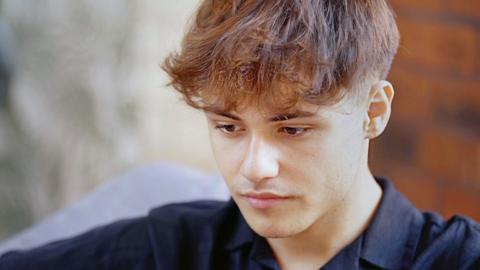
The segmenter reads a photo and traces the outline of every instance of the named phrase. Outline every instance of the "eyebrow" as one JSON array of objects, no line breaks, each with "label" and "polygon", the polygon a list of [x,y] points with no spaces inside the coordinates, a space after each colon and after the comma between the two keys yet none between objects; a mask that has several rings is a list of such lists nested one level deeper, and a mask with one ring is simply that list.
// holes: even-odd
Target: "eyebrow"
[{"label": "eyebrow", "polygon": [[[285,121],[297,118],[306,118],[316,116],[316,112],[313,112],[298,110],[291,113],[279,114],[273,117],[269,118],[268,122],[276,122]],[[239,117],[230,113],[221,111],[209,110],[205,110],[208,112],[222,116],[238,121],[242,121],[243,120]]]},{"label": "eyebrow", "polygon": [[269,119],[270,122],[274,122],[283,121],[289,120],[297,118],[305,118],[312,117],[316,115],[316,113],[312,112],[304,111],[300,111],[300,110],[292,113],[282,114],[277,115]]}]

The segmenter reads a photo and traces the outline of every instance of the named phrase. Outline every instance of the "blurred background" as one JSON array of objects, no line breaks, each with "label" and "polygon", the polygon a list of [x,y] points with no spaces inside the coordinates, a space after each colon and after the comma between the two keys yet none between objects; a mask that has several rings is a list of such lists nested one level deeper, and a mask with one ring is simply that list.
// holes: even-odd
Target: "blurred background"
[{"label": "blurred background", "polygon": [[0,240],[26,227],[59,209],[74,202],[103,182],[136,166],[160,159],[172,160],[206,170],[215,170],[202,115],[182,104],[173,91],[164,87],[167,78],[158,66],[167,53],[178,47],[185,24],[196,6],[196,0],[159,1],[93,0],[65,1],[41,0],[0,0],[0,87]]},{"label": "blurred background", "polygon": [[[173,90],[165,88],[166,78],[159,65],[168,52],[178,48],[185,25],[197,4],[197,0],[158,1],[94,0],[63,1],[43,0],[0,0],[0,241],[18,232],[59,209],[71,204],[104,182],[137,166],[157,160],[172,160],[206,171],[216,171],[209,147],[205,122],[201,114],[183,104]],[[396,88],[392,119],[384,135],[372,143],[371,168],[374,174],[386,176],[420,208],[437,211],[447,217],[455,213],[467,214],[480,222],[480,2],[475,0],[392,0],[402,37],[402,44],[390,76]]]},{"label": "blurred background", "polygon": [[448,217],[456,213],[462,213],[480,221],[480,1],[474,0],[390,0],[397,15],[397,21],[401,34],[401,45],[389,77],[396,88],[392,111],[392,117],[386,131],[379,139],[374,141],[370,159],[371,168],[374,173],[388,176],[404,194],[420,208],[434,210]]}]

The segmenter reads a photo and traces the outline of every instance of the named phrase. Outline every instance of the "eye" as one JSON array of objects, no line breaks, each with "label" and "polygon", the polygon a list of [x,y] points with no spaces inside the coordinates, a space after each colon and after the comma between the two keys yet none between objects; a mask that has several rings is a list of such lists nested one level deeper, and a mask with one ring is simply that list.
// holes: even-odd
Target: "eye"
[{"label": "eye", "polygon": [[295,127],[281,127],[280,129],[279,127],[279,132],[284,133],[289,136],[299,136],[307,132],[308,130],[307,128]]},{"label": "eye", "polygon": [[215,128],[227,134],[233,134],[240,131],[240,127],[236,125],[231,124],[227,124],[225,125],[216,125]]}]

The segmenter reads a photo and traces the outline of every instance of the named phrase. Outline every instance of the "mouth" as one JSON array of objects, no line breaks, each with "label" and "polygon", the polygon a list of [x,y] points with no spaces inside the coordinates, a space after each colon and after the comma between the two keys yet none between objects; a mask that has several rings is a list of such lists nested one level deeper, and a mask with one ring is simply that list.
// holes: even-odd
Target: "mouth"
[{"label": "mouth", "polygon": [[259,209],[266,209],[271,208],[285,202],[293,197],[290,196],[280,195],[274,193],[266,192],[248,192],[240,195],[254,208]]}]

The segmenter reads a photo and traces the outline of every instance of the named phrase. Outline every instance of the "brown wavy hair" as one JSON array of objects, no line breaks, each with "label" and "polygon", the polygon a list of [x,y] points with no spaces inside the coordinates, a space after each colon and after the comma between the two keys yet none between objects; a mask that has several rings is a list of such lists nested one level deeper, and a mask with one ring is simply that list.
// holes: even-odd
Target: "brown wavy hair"
[{"label": "brown wavy hair", "polygon": [[386,77],[399,44],[399,35],[392,10],[384,0],[203,0],[200,5],[183,40],[180,51],[168,55],[162,67],[172,79],[169,84],[182,94],[183,99],[190,105],[199,109],[219,109],[228,111],[235,110],[243,104],[255,104],[281,110],[291,108],[304,101],[314,104],[331,104],[337,102],[347,94],[361,91],[359,86],[369,78],[382,79]]}]

